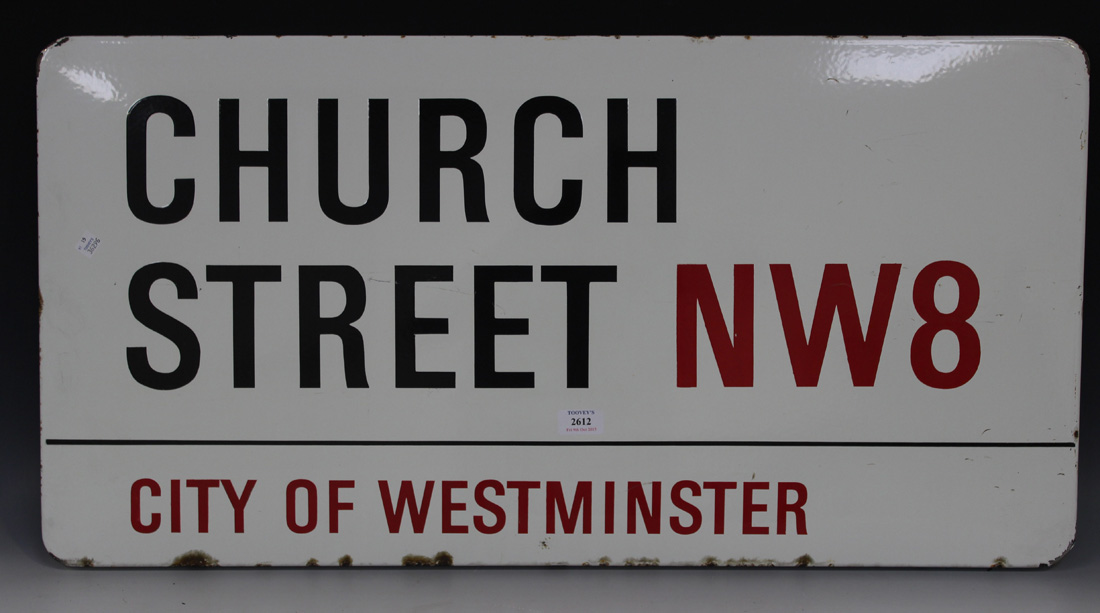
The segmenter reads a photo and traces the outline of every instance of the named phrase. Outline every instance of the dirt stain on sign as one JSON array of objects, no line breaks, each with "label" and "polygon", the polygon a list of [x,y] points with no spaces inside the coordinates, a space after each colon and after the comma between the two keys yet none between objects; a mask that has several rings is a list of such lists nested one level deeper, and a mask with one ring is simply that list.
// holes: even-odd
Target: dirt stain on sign
[{"label": "dirt stain on sign", "polygon": [[752,558],[744,558],[728,559],[725,564],[726,566],[747,567],[772,567],[776,566],[776,562],[774,559]]},{"label": "dirt stain on sign", "polygon": [[173,567],[187,567],[192,568],[215,567],[219,566],[218,561],[208,554],[200,550],[190,550],[174,559],[170,566]]},{"label": "dirt stain on sign", "polygon": [[643,566],[659,566],[660,562],[658,558],[639,557],[641,558],[628,558],[624,560],[623,565],[628,567]]},{"label": "dirt stain on sign", "polygon": [[452,555],[445,551],[439,551],[432,559],[427,556],[413,554],[409,554],[403,557],[401,563],[402,566],[416,567],[446,567],[453,566],[454,561]]}]

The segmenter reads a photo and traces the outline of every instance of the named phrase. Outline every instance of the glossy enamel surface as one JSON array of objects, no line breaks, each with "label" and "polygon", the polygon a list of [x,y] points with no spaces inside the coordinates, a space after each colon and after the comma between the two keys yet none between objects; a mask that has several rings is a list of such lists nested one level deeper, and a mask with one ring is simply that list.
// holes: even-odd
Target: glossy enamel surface
[{"label": "glossy enamel surface", "polygon": [[[73,38],[45,50],[39,76],[39,147],[44,539],[52,554],[74,565],[167,565],[196,550],[225,565],[402,564],[755,564],[866,566],[1033,566],[1050,563],[1069,547],[1074,536],[1088,80],[1082,51],[1065,39],[600,38]],[[473,157],[484,179],[484,221],[467,221],[461,174],[440,169],[439,221],[422,213],[424,112],[437,99],[471,100],[485,117],[485,143]],[[361,281],[366,306],[353,323],[362,340],[364,387],[349,382],[338,336],[322,336],[318,386],[305,383],[302,322],[312,287],[302,275],[323,266],[346,268]],[[609,222],[609,125],[619,99],[626,99],[629,150],[655,150],[659,100],[675,100],[675,219],[658,220],[656,171],[629,170],[629,219]],[[386,208],[368,224],[339,223],[320,206],[319,100],[339,99],[338,194],[351,206],[371,196],[368,100],[387,100]],[[153,389],[132,372],[127,348],[145,348],[151,369],[169,373],[181,362],[175,343],[139,321],[132,296],[137,271],[161,261],[182,267],[196,282],[193,298],[161,279],[146,293],[155,307],[191,328],[202,350],[196,375],[176,390]],[[228,100],[237,100],[240,150],[268,149],[270,100],[285,100],[287,221],[269,221],[268,169],[240,170],[240,221],[224,221],[221,160]],[[193,179],[193,207],[179,222],[151,224],[136,215],[127,162],[127,117],[154,95],[178,100],[193,117],[193,137],[161,111],[147,120],[145,196],[162,208]],[[583,129],[571,136],[552,113],[534,121],[531,195],[548,210],[579,180],[579,209],[561,225],[532,224],[517,207],[517,109],[548,95],[567,102]],[[951,313],[959,302],[959,283],[936,275],[934,297],[917,289],[938,262],[956,262],[973,273],[979,297],[971,315],[954,324],[981,344],[974,374],[941,390],[918,370],[952,371],[967,350],[950,331],[918,344],[930,311]],[[752,341],[751,384],[723,385],[710,335],[733,333],[734,265],[752,266]],[[408,266],[450,267],[451,277],[416,282],[414,317],[448,321],[417,330],[415,365],[422,372],[453,373],[454,387],[399,387],[403,303],[397,276]],[[210,266],[278,266],[279,279],[254,283],[254,385],[236,379],[234,291]],[[552,267],[613,266],[616,277],[587,283],[587,381],[570,380],[568,330],[582,311],[566,299],[583,285],[555,280]],[[860,328],[846,349],[843,318],[813,319],[828,265],[844,265]],[[726,330],[706,331],[717,319],[678,317],[678,282],[705,264]],[[478,376],[478,326],[527,319],[495,337],[491,371],[533,373],[533,387],[493,388]],[[387,521],[403,481],[421,502],[432,482],[425,523]],[[811,330],[831,320],[818,378],[798,379]],[[440,119],[439,149],[458,151],[472,134],[455,115]],[[529,267],[530,278],[496,282],[492,302],[474,280],[500,266]],[[339,284],[324,280],[317,298],[320,318],[337,316],[348,304]],[[562,426],[568,411],[598,411],[599,429],[580,435]],[[694,386],[681,374],[688,321],[698,330]],[[854,374],[851,355],[881,341],[872,376]],[[316,525],[307,531],[309,488],[317,487]],[[173,481],[179,481],[179,528],[173,526]],[[798,311],[781,289],[793,283]]]}]

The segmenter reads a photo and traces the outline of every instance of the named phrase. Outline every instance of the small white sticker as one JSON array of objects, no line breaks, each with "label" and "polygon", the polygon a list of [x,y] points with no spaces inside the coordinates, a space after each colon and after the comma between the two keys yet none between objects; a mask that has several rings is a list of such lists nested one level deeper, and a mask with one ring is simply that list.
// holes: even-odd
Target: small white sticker
[{"label": "small white sticker", "polygon": [[575,409],[573,410],[560,410],[558,414],[558,432],[562,435],[587,434],[603,434],[603,416],[601,411],[590,409]]},{"label": "small white sticker", "polygon": [[88,232],[84,233],[76,247],[78,252],[86,257],[91,258],[101,242],[101,240]]}]

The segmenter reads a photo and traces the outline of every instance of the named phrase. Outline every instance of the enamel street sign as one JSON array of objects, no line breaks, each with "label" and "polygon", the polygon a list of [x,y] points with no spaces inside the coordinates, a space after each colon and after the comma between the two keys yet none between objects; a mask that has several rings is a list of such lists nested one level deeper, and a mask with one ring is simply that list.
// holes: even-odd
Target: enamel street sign
[{"label": "enamel street sign", "polygon": [[898,39],[832,38],[77,38],[60,40],[43,53],[38,80],[43,536],[51,554],[72,565],[742,565],[1039,566],[1058,559],[1074,541],[1088,91],[1086,60],[1072,41],[1050,38]]}]

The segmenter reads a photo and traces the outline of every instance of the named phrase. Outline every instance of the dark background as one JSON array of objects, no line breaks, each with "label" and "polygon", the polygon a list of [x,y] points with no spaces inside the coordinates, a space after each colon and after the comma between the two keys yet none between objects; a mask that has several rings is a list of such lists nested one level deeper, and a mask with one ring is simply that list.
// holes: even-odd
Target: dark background
[{"label": "dark background", "polygon": [[1094,206],[1099,182],[1094,155],[1089,163],[1088,216],[1081,400],[1080,495],[1077,545],[1059,565],[1043,571],[642,569],[245,570],[211,572],[66,569],[51,559],[41,545],[39,513],[36,153],[35,79],[37,54],[59,37],[75,35],[258,35],[262,34],[409,35],[780,35],[1056,35],[1074,39],[1085,51],[1100,55],[1096,21],[1083,3],[1030,2],[918,2],[838,3],[825,1],[808,6],[775,2],[746,4],[675,2],[593,3],[412,3],[329,7],[314,1],[290,9],[261,4],[253,8],[209,2],[180,4],[86,3],[73,6],[43,2],[0,17],[0,95],[3,107],[0,144],[0,248],[5,256],[0,261],[0,411],[0,608],[16,610],[106,610],[181,607],[309,610],[318,608],[567,610],[576,608],[625,609],[679,608],[775,610],[1095,610],[1100,599],[1100,510],[1098,458],[1100,387],[1092,376],[1097,369],[1099,222]]}]

